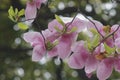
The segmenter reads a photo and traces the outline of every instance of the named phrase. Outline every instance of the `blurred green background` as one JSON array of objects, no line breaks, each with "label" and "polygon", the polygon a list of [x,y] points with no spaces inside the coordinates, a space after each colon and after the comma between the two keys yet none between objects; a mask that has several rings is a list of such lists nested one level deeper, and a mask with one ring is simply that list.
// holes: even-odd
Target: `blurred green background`
[{"label": "blurred green background", "polygon": [[[22,38],[22,34],[27,31],[25,31],[19,30],[19,29],[16,24],[11,21],[8,17],[8,10],[11,5],[15,8],[18,8],[19,10],[23,8],[25,8],[25,2],[28,0],[0,0],[0,80],[97,80],[96,75],[93,75],[91,79],[88,79],[85,75],[84,71],[82,70],[76,70],[70,69],[66,63],[62,61],[57,58],[49,59],[44,58],[39,62],[32,62],[31,60],[31,56],[32,50],[29,44],[25,43],[23,39]],[[88,16],[100,21],[105,25],[110,25],[116,24],[120,22],[120,6],[119,1],[115,0],[78,0],[49,0],[47,4],[42,6],[38,15],[37,21],[34,21],[31,28],[29,29],[34,30],[39,30],[36,23],[39,23],[39,26],[43,29],[47,28],[47,25],[50,20],[54,19],[54,14],[65,16],[73,16],[76,14],[78,6],[80,7],[81,12]],[[114,72],[113,73],[109,79],[107,80],[120,80],[120,73]]]}]

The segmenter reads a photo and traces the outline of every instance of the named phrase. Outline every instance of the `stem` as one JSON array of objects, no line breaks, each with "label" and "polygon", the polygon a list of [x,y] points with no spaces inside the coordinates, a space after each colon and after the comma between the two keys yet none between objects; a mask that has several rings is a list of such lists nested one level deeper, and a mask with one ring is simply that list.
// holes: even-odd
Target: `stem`
[{"label": "stem", "polygon": [[[67,25],[66,26],[68,27],[72,24],[80,10],[79,9],[80,5],[78,5],[77,12],[70,23]],[[80,4],[80,2],[82,1],[78,0]]]},{"label": "stem", "polygon": [[[103,39],[104,37],[99,31],[95,23],[84,14],[81,12],[79,7],[81,6],[79,4],[78,6],[78,11],[77,9],[78,12],[76,13],[80,13],[79,12],[87,19],[94,25],[97,31],[102,37]],[[77,0],[79,1],[80,4],[81,2],[81,0]]]},{"label": "stem", "polygon": [[68,25],[64,25],[68,27],[72,24],[76,17],[78,13],[79,12],[77,12],[70,23]]},{"label": "stem", "polygon": [[120,28],[120,24],[115,31],[111,33],[102,40],[104,41],[112,35],[114,35],[116,31]]},{"label": "stem", "polygon": [[97,47],[102,43],[108,38],[112,35],[113,35],[113,38],[115,33],[120,27],[120,24],[115,31],[111,33],[107,36],[103,38],[99,44],[95,47],[93,49],[94,51],[96,47]]},{"label": "stem", "polygon": [[97,31],[101,36],[103,39],[104,37],[100,32],[95,23],[84,14],[80,11],[81,14],[92,23],[95,27]]}]

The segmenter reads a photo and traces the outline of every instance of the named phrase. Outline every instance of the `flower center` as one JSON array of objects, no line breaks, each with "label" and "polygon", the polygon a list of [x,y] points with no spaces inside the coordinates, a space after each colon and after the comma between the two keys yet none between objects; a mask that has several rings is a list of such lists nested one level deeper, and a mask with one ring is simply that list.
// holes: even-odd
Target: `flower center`
[{"label": "flower center", "polygon": [[106,52],[102,52],[102,53],[95,55],[95,57],[97,60],[101,60],[106,58],[106,55],[104,55],[108,53]]}]

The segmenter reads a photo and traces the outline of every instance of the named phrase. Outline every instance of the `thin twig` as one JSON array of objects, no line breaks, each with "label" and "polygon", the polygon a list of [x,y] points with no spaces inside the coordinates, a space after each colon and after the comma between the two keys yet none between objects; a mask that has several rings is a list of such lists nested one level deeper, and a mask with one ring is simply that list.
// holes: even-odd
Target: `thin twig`
[{"label": "thin twig", "polygon": [[104,37],[100,32],[95,23],[84,14],[80,11],[81,14],[92,23],[95,27],[97,31],[101,36],[103,39]]},{"label": "thin twig", "polygon": [[[72,24],[79,12],[79,9],[80,5],[78,5],[77,12],[70,23],[67,25],[66,26],[68,27]],[[80,2],[82,1],[78,0],[80,4]]]},{"label": "thin twig", "polygon": [[120,28],[120,24],[115,31],[111,33],[102,40],[104,41],[112,35],[114,35],[116,31]]},{"label": "thin twig", "polygon": [[70,23],[67,25],[66,23],[67,28],[68,27],[72,24],[76,17],[78,13],[79,12],[77,12]]},{"label": "thin twig", "polygon": [[93,48],[94,51],[96,47],[97,47],[107,39],[112,35],[114,35],[116,31],[120,28],[120,24],[115,31],[111,33],[107,36],[103,38],[97,46]]},{"label": "thin twig", "polygon": [[[80,13],[87,19],[94,25],[97,31],[102,37],[103,39],[104,37],[100,32],[95,23],[84,14],[82,13],[80,9],[80,5],[78,5],[78,11],[77,9],[78,12],[76,13]],[[81,0],[77,0],[79,1],[80,4],[81,2]]]}]

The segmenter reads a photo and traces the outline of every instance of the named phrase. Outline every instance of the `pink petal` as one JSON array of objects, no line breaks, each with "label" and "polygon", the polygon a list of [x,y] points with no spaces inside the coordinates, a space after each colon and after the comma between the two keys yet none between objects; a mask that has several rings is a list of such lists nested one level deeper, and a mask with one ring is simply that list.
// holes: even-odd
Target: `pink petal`
[{"label": "pink petal", "polygon": [[40,9],[42,2],[42,0],[34,0],[36,4],[36,6],[39,10]]},{"label": "pink petal", "polygon": [[52,50],[48,51],[48,54],[46,54],[50,57],[54,57],[58,55],[57,52],[57,48],[55,46]]},{"label": "pink petal", "polygon": [[32,61],[38,61],[44,56],[46,51],[45,50],[44,46],[43,46],[38,45],[34,47],[32,57]]},{"label": "pink petal", "polygon": [[38,44],[44,45],[44,40],[42,36],[39,32],[28,32],[23,34],[23,39],[27,42],[31,44],[33,46],[37,45]]},{"label": "pink petal", "polygon": [[107,45],[111,47],[111,48],[114,47],[114,42],[112,38],[107,38],[109,39],[105,39],[107,40],[105,41]]},{"label": "pink petal", "polygon": [[119,72],[120,72],[120,59],[116,59],[114,63],[115,70]]},{"label": "pink petal", "polygon": [[[103,24],[101,22],[94,20],[93,19],[91,23],[89,20],[88,25],[87,27],[90,28],[95,28],[95,26],[96,24],[96,27],[100,30],[103,26]],[[95,25],[93,24],[94,22],[95,24]],[[93,23],[92,24],[92,22],[93,22]]]},{"label": "pink petal", "polygon": [[82,69],[84,67],[87,57],[87,55],[83,53],[74,53],[70,56],[68,64],[71,68],[78,69]]},{"label": "pink petal", "polygon": [[101,62],[98,66],[97,72],[97,76],[99,80],[105,80],[110,77],[111,74],[113,69],[113,65],[114,63],[112,58],[107,58],[109,59],[105,59],[102,61]]},{"label": "pink petal", "polygon": [[77,69],[82,69],[85,65],[86,61],[88,57],[88,53],[89,54],[87,50],[84,48],[84,44],[82,42],[78,44],[82,46],[77,46],[75,47],[79,47],[79,52],[77,49],[77,53],[75,49],[75,51],[70,57],[68,61],[68,65],[72,68]]},{"label": "pink petal", "polygon": [[33,22],[35,17],[36,17],[37,11],[36,4],[33,0],[33,2],[27,2],[27,5],[25,11],[25,16],[26,20],[32,19],[34,19],[30,21]]},{"label": "pink petal", "polygon": [[[84,20],[81,20],[82,19],[76,18],[73,20],[73,18],[70,18],[70,17],[61,17],[62,20],[63,20],[63,22],[66,24],[67,27],[68,27],[67,29],[67,31],[70,31],[73,27],[77,27],[77,31],[76,32],[80,32],[87,27],[86,24],[87,24],[87,21]],[[71,23],[71,21],[73,22]],[[73,20],[73,21],[72,20]],[[69,27],[68,26],[69,26]]]},{"label": "pink petal", "polygon": [[[96,28],[97,27],[97,28],[102,35],[105,36],[105,32],[103,31],[103,24],[98,21],[95,20],[92,20],[92,22],[89,21],[87,25],[87,28]],[[95,23],[93,24],[93,23]],[[96,25],[96,27],[95,26]],[[92,22],[93,22],[93,23]],[[95,24],[95,25],[94,24]]]},{"label": "pink petal", "polygon": [[59,57],[63,59],[69,56],[71,52],[72,39],[70,38],[75,38],[71,35],[65,35],[61,37],[58,45],[57,46],[57,50],[58,48],[57,52]]},{"label": "pink petal", "polygon": [[[116,24],[112,26],[111,29],[111,33],[115,31],[118,27],[120,25]],[[120,28],[115,32],[114,37],[116,38],[120,37],[119,32],[120,34]]]},{"label": "pink petal", "polygon": [[85,72],[89,74],[90,73],[94,72],[96,69],[98,65],[98,61],[95,59],[94,55],[89,55],[89,56],[86,62],[85,67]]},{"label": "pink petal", "polygon": [[115,39],[115,46],[118,48],[120,48],[120,38],[116,38],[118,39]]},{"label": "pink petal", "polygon": [[[66,24],[70,26],[68,28],[68,30],[72,28],[73,27],[77,27],[77,31],[75,32],[80,32],[87,27],[87,25],[86,27],[87,22],[78,18],[75,18],[73,22],[72,23],[70,22]],[[69,24],[70,24],[71,25],[69,25]]]},{"label": "pink petal", "polygon": [[49,30],[53,32],[57,32],[54,27],[56,26],[57,27],[61,30],[63,29],[63,27],[55,18],[53,21],[49,22],[48,27]]},{"label": "pink petal", "polygon": [[82,49],[86,50],[84,47],[84,41],[78,41],[80,42],[76,42],[72,45],[71,50],[76,53],[80,53]]},{"label": "pink petal", "polygon": [[[84,67],[86,60],[86,55],[83,54],[85,53],[73,53],[70,57],[68,61],[69,68],[70,67],[74,69],[82,69]],[[84,57],[84,58],[83,59],[83,57]]]},{"label": "pink petal", "polygon": [[52,32],[48,29],[47,29],[43,31],[42,30],[43,36],[44,34],[45,39],[51,42],[55,41],[59,36],[60,35],[56,32]]}]

